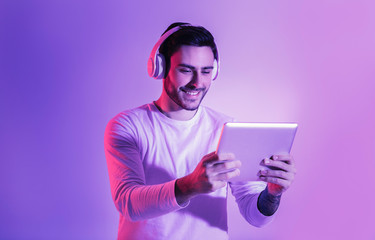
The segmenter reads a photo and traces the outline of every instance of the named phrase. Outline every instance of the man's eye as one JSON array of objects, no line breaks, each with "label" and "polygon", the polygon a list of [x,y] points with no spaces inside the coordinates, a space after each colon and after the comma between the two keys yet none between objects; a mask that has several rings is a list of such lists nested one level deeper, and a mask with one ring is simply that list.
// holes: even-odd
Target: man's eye
[{"label": "man's eye", "polygon": [[192,71],[190,69],[182,68],[184,69],[179,69],[180,72],[185,73],[189,73]]},{"label": "man's eye", "polygon": [[206,70],[201,72],[203,73],[201,74],[210,74],[211,72],[211,70]]}]

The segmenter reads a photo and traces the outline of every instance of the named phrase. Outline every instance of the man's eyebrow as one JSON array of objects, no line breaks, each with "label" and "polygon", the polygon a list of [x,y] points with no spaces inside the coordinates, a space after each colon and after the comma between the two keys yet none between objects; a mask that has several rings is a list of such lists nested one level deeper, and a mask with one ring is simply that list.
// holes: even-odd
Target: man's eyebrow
[{"label": "man's eyebrow", "polygon": [[181,67],[185,67],[193,70],[195,69],[195,67],[187,64],[180,64],[177,66]]},{"label": "man's eyebrow", "polygon": [[[180,64],[177,66],[181,67],[185,67],[190,69],[195,70],[195,67],[187,64]],[[213,66],[207,66],[205,67],[201,68],[205,70],[208,69],[213,69]]]}]

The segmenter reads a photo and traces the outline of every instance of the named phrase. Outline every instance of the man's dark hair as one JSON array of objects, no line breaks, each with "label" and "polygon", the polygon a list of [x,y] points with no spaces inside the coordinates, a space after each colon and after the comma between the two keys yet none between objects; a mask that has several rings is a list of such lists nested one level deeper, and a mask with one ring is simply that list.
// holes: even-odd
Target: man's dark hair
[{"label": "man's dark hair", "polygon": [[159,53],[163,54],[165,58],[166,64],[166,68],[165,77],[167,76],[170,68],[170,60],[172,55],[179,50],[182,45],[195,46],[207,46],[211,48],[214,56],[214,59],[218,60],[218,55],[217,48],[215,43],[214,38],[210,32],[204,28],[205,27],[186,25],[190,23],[176,22],[169,26],[163,34],[164,34],[169,30],[175,27],[179,26],[182,28],[175,32],[166,39],[161,45],[159,49]]}]

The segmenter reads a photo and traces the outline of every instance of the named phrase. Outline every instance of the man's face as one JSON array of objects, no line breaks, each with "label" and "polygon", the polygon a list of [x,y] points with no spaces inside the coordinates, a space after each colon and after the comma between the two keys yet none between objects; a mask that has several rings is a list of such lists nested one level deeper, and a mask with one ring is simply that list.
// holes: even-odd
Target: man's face
[{"label": "man's face", "polygon": [[211,84],[214,59],[213,53],[210,47],[206,46],[199,47],[195,46],[190,46],[182,45],[179,50],[172,55],[170,69],[168,75],[165,79],[164,85],[164,89],[171,100],[181,108],[187,110],[196,110],[207,92]]}]

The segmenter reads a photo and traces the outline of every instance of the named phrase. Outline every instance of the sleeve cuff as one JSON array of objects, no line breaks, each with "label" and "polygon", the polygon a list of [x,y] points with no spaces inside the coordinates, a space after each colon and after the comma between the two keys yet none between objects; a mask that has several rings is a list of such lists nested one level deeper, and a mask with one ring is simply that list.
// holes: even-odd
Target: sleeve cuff
[{"label": "sleeve cuff", "polygon": [[257,227],[261,227],[268,224],[269,223],[273,220],[276,213],[271,216],[266,216],[262,214],[259,210],[257,206],[257,202],[260,194],[259,192],[254,199],[255,200],[251,202],[251,205],[249,209],[249,215],[253,220],[253,225]]},{"label": "sleeve cuff", "polygon": [[183,204],[182,205],[178,204],[176,197],[175,188],[175,186],[177,179],[174,180],[169,182],[166,184],[170,184],[171,185],[167,187],[169,188],[172,194],[171,198],[174,200],[172,200],[174,208],[177,210],[185,208],[190,204],[190,201],[187,202]]}]

